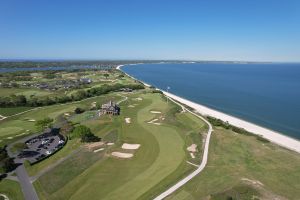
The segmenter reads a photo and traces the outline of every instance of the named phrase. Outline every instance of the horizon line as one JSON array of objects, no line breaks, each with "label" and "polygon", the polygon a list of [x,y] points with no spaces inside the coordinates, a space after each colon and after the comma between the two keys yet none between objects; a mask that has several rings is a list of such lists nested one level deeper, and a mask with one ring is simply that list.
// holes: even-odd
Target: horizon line
[{"label": "horizon line", "polygon": [[238,62],[243,63],[241,62],[252,63],[300,63],[300,61],[259,61],[239,60],[207,60],[187,59],[99,59],[77,58],[79,59],[73,58],[0,58],[0,62],[20,62],[24,61],[25,62],[34,62],[41,61],[45,62],[50,61],[60,61],[58,62],[65,61],[178,61],[185,62],[183,61],[192,62]]}]

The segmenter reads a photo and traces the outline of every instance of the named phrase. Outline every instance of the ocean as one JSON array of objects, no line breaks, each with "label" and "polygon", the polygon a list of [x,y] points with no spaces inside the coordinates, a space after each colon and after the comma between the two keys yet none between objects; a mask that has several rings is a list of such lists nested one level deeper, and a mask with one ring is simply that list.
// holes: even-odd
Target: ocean
[{"label": "ocean", "polygon": [[125,65],[122,70],[136,78],[156,87],[165,90],[170,87],[169,92],[195,102],[256,124],[279,132],[300,140],[300,64],[290,63],[286,64],[282,63],[262,64],[222,64],[218,63],[168,64],[151,64]]}]

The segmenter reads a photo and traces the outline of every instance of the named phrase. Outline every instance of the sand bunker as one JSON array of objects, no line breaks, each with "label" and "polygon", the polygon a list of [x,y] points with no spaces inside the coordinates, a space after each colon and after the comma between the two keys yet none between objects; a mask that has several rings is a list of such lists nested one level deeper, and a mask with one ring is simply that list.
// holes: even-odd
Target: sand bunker
[{"label": "sand bunker", "polygon": [[111,146],[115,144],[111,142],[110,142],[105,145]]},{"label": "sand bunker", "polygon": [[28,121],[33,122],[37,121],[34,119],[28,119]]},{"label": "sand bunker", "polygon": [[133,157],[133,154],[129,153],[116,152],[112,152],[112,154],[110,155],[120,158],[129,158]]},{"label": "sand bunker", "polygon": [[151,113],[156,114],[160,114],[162,112],[158,111],[150,111]]},{"label": "sand bunker", "polygon": [[103,149],[105,148],[99,148],[101,149],[97,149],[93,151],[95,153],[101,151],[105,150]]},{"label": "sand bunker", "polygon": [[154,119],[146,123],[158,125],[161,125],[161,123],[159,123],[155,122],[159,120],[160,119]]},{"label": "sand bunker", "polygon": [[193,159],[195,158],[195,157],[194,153],[191,152],[190,154]]},{"label": "sand bunker", "polygon": [[143,99],[140,97],[136,98],[134,100],[142,101]]},{"label": "sand bunker", "polygon": [[263,186],[263,185],[260,181],[248,179],[249,178],[242,178],[241,180],[249,182],[255,185],[259,185]]},{"label": "sand bunker", "polygon": [[196,147],[197,149],[197,145],[195,144],[190,145],[192,146],[187,147],[187,150],[190,152],[196,152],[197,151]]},{"label": "sand bunker", "polygon": [[70,113],[64,113],[65,116],[70,116]]},{"label": "sand bunker", "polygon": [[104,142],[93,142],[95,143],[87,144],[84,146],[90,150],[92,150],[93,149],[104,145]]},{"label": "sand bunker", "polygon": [[25,132],[17,135],[15,136],[17,137],[28,134],[28,133]]},{"label": "sand bunker", "polygon": [[128,124],[132,123],[131,122],[131,118],[125,118],[125,122]]},{"label": "sand bunker", "polygon": [[128,149],[133,150],[137,149],[142,145],[138,144],[133,144],[125,143],[122,145],[122,149]]}]

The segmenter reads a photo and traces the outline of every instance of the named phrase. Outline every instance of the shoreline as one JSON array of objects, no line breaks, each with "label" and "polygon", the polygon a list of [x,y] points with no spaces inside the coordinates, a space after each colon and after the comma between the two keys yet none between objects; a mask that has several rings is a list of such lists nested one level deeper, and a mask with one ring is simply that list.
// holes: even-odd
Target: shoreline
[{"label": "shoreline", "polygon": [[[160,89],[165,95],[179,102],[192,108],[200,114],[204,116],[210,116],[221,120],[237,127],[242,128],[254,134],[261,136],[266,139],[267,139],[271,142],[286,148],[294,151],[300,153],[300,141],[296,139],[287,136],[280,133],[263,127],[255,124],[233,116],[221,112],[207,107],[198,103],[196,103],[184,98],[165,91]],[[116,69],[121,71],[133,79],[142,82],[144,85],[149,87],[150,85],[144,82],[133,77],[120,69],[123,65],[119,65]]]}]

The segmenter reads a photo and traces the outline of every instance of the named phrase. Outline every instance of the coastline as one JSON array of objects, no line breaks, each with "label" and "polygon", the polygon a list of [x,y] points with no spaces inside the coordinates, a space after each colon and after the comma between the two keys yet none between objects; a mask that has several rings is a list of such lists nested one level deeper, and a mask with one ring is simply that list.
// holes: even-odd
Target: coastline
[{"label": "coastline", "polygon": [[[230,124],[246,130],[262,137],[274,143],[286,148],[297,152],[300,153],[300,141],[277,132],[260,126],[236,117],[221,112],[207,107],[203,105],[196,103],[186,99],[165,91],[161,90],[165,95],[177,101],[194,109],[200,114],[204,116],[210,116],[221,120],[225,122],[227,121]],[[116,69],[121,71],[131,78],[136,80],[142,82],[144,85],[149,87],[150,85],[144,82],[133,77],[125,72],[121,70],[121,67],[125,65],[119,65]]]}]

